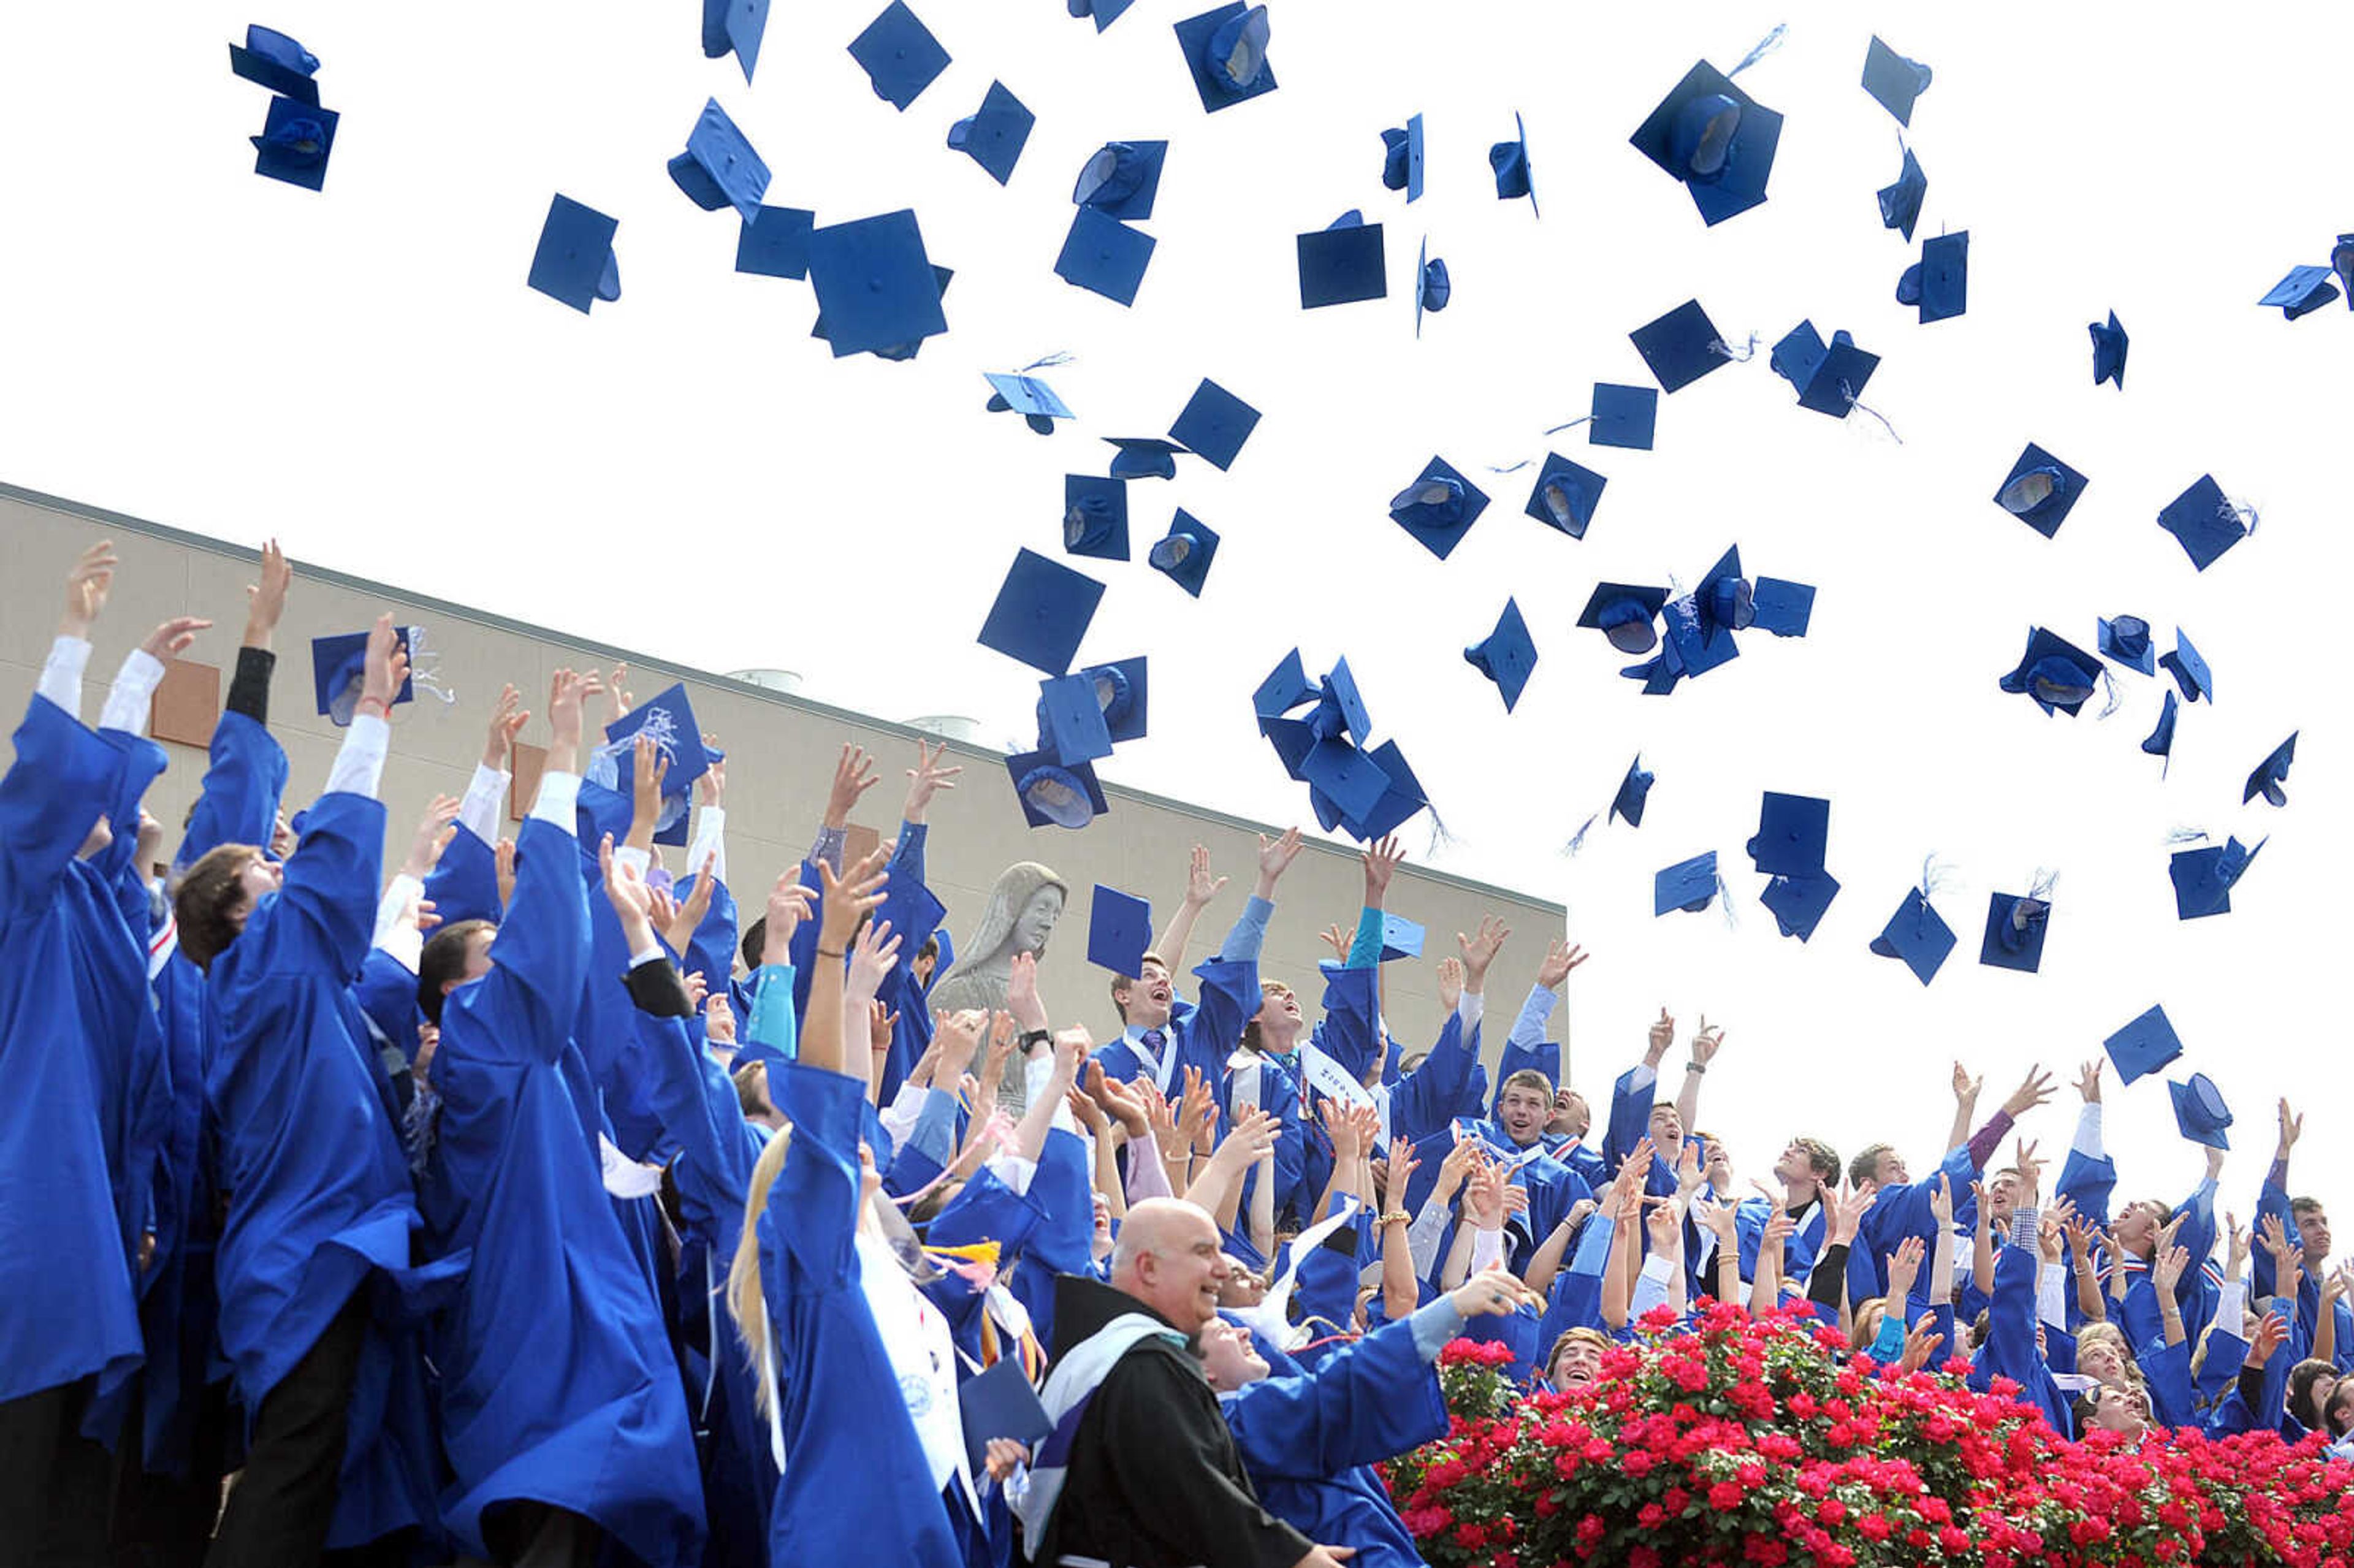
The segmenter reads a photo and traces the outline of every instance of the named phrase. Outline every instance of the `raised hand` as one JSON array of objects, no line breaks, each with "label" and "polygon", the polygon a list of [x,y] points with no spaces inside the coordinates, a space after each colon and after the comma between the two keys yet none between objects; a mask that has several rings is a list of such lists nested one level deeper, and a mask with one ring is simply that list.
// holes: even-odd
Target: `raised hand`
[{"label": "raised hand", "polygon": [[1451,1014],[1457,1011],[1463,991],[1464,980],[1464,966],[1458,959],[1449,957],[1441,960],[1437,970],[1438,994],[1443,1014]]},{"label": "raised hand", "polygon": [[819,954],[837,959],[846,956],[850,939],[863,916],[882,904],[887,874],[884,869],[885,853],[879,846],[837,876],[829,863],[819,862],[821,879]]},{"label": "raised hand", "polygon": [[1412,1176],[1421,1163],[1415,1156],[1413,1139],[1401,1137],[1393,1139],[1387,1159],[1383,1187],[1383,1205],[1385,1212],[1401,1211]]},{"label": "raised hand", "polygon": [[1457,1312],[1467,1319],[1480,1316],[1507,1314],[1523,1307],[1542,1313],[1545,1304],[1500,1262],[1478,1272],[1449,1295]]},{"label": "raised hand", "polygon": [[1461,1212],[1480,1230],[1501,1230],[1504,1221],[1508,1178],[1493,1165],[1482,1165],[1474,1171],[1466,1181]]},{"label": "raised hand", "polygon": [[707,915],[714,897],[716,882],[716,853],[707,853],[696,872],[694,887],[684,902],[678,906],[664,933],[673,949],[682,953],[686,951],[688,943]]},{"label": "raised hand", "polygon": [[626,688],[630,665],[624,661],[616,662],[609,678],[607,689],[613,713],[613,719],[616,723],[634,708],[634,695]]},{"label": "raised hand", "polygon": [[1458,931],[1457,938],[1466,973],[1465,989],[1475,994],[1483,991],[1486,973],[1511,933],[1499,917],[1484,914],[1473,937],[1467,938]]},{"label": "raised hand", "polygon": [[514,839],[501,838],[493,848],[494,872],[501,910],[512,902],[516,881],[516,844]]},{"label": "raised hand", "polygon": [[1700,1019],[1700,1026],[1690,1045],[1691,1059],[1695,1064],[1705,1067],[1722,1047],[1723,1033],[1721,1028],[1711,1028],[1702,1013]]},{"label": "raised hand", "polygon": [[408,676],[408,657],[396,633],[390,612],[380,614],[368,634],[362,694],[354,711],[366,712],[373,703],[376,717],[387,718],[392,702]]},{"label": "raised hand", "polygon": [[420,819],[400,869],[401,873],[421,881],[431,874],[453,834],[451,826],[458,813],[460,802],[456,797],[437,794]]},{"label": "raised hand", "polygon": [[1287,830],[1280,837],[1271,840],[1265,833],[1258,836],[1257,895],[1271,902],[1278,884],[1299,853],[1302,846],[1299,831],[1296,826]]},{"label": "raised hand", "polygon": [[1339,960],[1345,962],[1353,945],[1353,934],[1335,922],[1320,934],[1320,939],[1331,948]]},{"label": "raised hand", "polygon": [[2076,1088],[2084,1104],[2093,1105],[2101,1103],[2101,1081],[2105,1064],[2098,1058],[2081,1064]]},{"label": "raised hand", "polygon": [[212,620],[192,617],[173,617],[158,624],[141,643],[141,650],[160,663],[167,662],[187,649],[195,641],[196,633],[212,626]]},{"label": "raised hand", "polygon": [[[594,672],[578,673],[568,669],[558,669],[552,677],[548,710],[551,736],[546,764],[546,771],[577,774],[583,724],[583,707],[586,698],[600,694],[604,688]],[[389,629],[389,617],[382,623]]]},{"label": "raised hand", "polygon": [[[1906,1235],[1898,1245],[1896,1250],[1884,1257],[1887,1278],[1886,1299],[1892,1303],[1901,1303],[1907,1299],[1925,1254],[1924,1244],[1917,1235]],[[1893,1308],[1901,1313],[1901,1307]]]},{"label": "raised hand", "polygon": [[1644,1220],[1653,1251],[1664,1254],[1672,1252],[1680,1239],[1681,1218],[1674,1200],[1663,1198],[1647,1198],[1642,1201],[1650,1208]]},{"label": "raised hand", "polygon": [[1691,1201],[1691,1213],[1697,1224],[1718,1237],[1721,1250],[1737,1251],[1737,1212],[1733,1204],[1716,1202],[1705,1197],[1696,1197]]},{"label": "raised hand", "polygon": [[2179,1245],[2160,1248],[2152,1262],[2151,1272],[2153,1282],[2161,1292],[2172,1293],[2190,1262],[2189,1249]]},{"label": "raised hand", "polygon": [[483,768],[501,772],[508,771],[516,736],[531,715],[521,706],[520,694],[514,684],[504,684],[487,722],[484,748],[481,758]]},{"label": "raised hand", "polygon": [[2289,1102],[2285,1097],[2279,1101],[2277,1111],[2279,1133],[2276,1157],[2285,1160],[2302,1134],[2302,1117],[2293,1114]]},{"label": "raised hand", "polygon": [[1659,1019],[1648,1027],[1646,1058],[1647,1065],[1656,1069],[1672,1044],[1675,1029],[1675,1022],[1664,1005]]},{"label": "raised hand", "polygon": [[2054,1096],[2054,1079],[2037,1065],[2031,1067],[2020,1086],[2004,1103],[2004,1109],[2016,1120],[2028,1111],[2049,1102]]},{"label": "raised hand", "polygon": [[1539,987],[1549,990],[1560,987],[1573,970],[1585,962],[1588,956],[1583,948],[1558,938],[1549,941],[1547,951],[1538,969],[1536,982]]},{"label": "raised hand", "polygon": [[1184,1071],[1178,1118],[1178,1129],[1184,1137],[1187,1148],[1206,1149],[1204,1139],[1214,1133],[1216,1121],[1216,1109],[1214,1091],[1198,1069],[1189,1066]]},{"label": "raised hand", "polygon": [[1983,1087],[1983,1076],[1973,1076],[1965,1064],[1957,1060],[1953,1065],[1951,1079],[1952,1092],[1957,1104],[1974,1107]]},{"label": "raised hand", "polygon": [[885,1054],[890,1050],[900,1014],[878,1000],[871,1000],[867,1005],[869,1043],[871,1052],[877,1055]]},{"label": "raised hand", "polygon": [[260,552],[259,581],[247,587],[249,611],[242,645],[267,651],[283,613],[292,579],[292,567],[275,538],[267,542]]},{"label": "raised hand", "polygon": [[716,734],[705,733],[702,737],[706,752],[707,760],[705,770],[697,779],[696,793],[698,803],[704,807],[723,808],[726,785],[726,765],[724,757],[717,755],[719,741]]},{"label": "raised hand", "polygon": [[799,924],[811,913],[811,892],[799,883],[799,869],[796,865],[779,875],[769,893],[766,902],[762,961],[766,966],[790,962],[790,945]]},{"label": "raised hand", "polygon": [[825,828],[839,830],[846,825],[849,815],[864,793],[879,780],[864,748],[846,742],[842,747],[831,785],[823,821]]},{"label": "raised hand", "polygon": [[1007,1009],[1026,1031],[1045,1028],[1047,1016],[1037,989],[1037,959],[1034,953],[1018,952],[1010,959],[1007,1001]]},{"label": "raised hand", "polygon": [[1935,1316],[1926,1314],[1907,1332],[1903,1351],[1897,1367],[1900,1372],[1909,1373],[1919,1370],[1927,1364],[1936,1350],[1943,1344],[1945,1336],[1935,1330]]},{"label": "raised hand", "polygon": [[924,824],[929,805],[938,792],[956,789],[954,780],[962,771],[960,765],[941,765],[948,747],[945,740],[935,746],[919,739],[917,764],[906,771],[909,783],[902,811],[902,821],[911,824]]},{"label": "raised hand", "polygon": [[1443,1206],[1452,1200],[1457,1192],[1481,1164],[1485,1148],[1479,1139],[1467,1138],[1453,1145],[1443,1158],[1431,1197]]},{"label": "raised hand", "polygon": [[707,981],[700,969],[686,973],[682,979],[693,1010],[698,1013],[702,1011],[708,993]]},{"label": "raised hand", "polygon": [[2252,1236],[2248,1230],[2240,1226],[2235,1216],[2227,1212],[2224,1216],[2224,1233],[2227,1243],[2227,1261],[2223,1277],[2227,1281],[2238,1279],[2250,1254]]},{"label": "raised hand", "polygon": [[82,551],[67,576],[64,596],[64,608],[58,634],[87,640],[108,599],[119,561],[111,540],[101,540]]},{"label": "raised hand", "polygon": [[848,995],[871,1000],[896,963],[902,944],[887,920],[871,920],[858,930],[850,950],[850,968],[845,984]]},{"label": "raised hand", "polygon": [[1930,1204],[1932,1213],[1942,1229],[1950,1229],[1953,1224],[1954,1207],[1950,1178],[1941,1171],[1930,1190]]},{"label": "raised hand", "polygon": [[1205,846],[1197,843],[1192,847],[1187,885],[1182,902],[1197,910],[1207,906],[1226,885],[1229,878],[1212,875],[1209,853]]},{"label": "raised hand", "polygon": [[2244,1366],[2261,1370],[2289,1336],[2285,1319],[2278,1310],[2265,1312],[2260,1319],[2256,1334],[2246,1353]]},{"label": "raised hand", "polygon": [[1387,835],[1370,845],[1361,854],[1363,870],[1365,907],[1379,909],[1383,907],[1394,873],[1405,858],[1405,852],[1394,835]]},{"label": "raised hand", "polygon": [[631,951],[640,951],[652,943],[653,894],[632,864],[615,856],[612,838],[609,832],[600,841],[599,858],[606,895],[620,922]]},{"label": "raised hand", "polygon": [[2022,1175],[2022,1183],[2025,1194],[2031,1200],[2039,1190],[2042,1172],[2049,1160],[2037,1156],[2039,1143],[2022,1139],[2016,1140],[2014,1163]]},{"label": "raised hand", "polygon": [[1237,1168],[1271,1154],[1275,1147],[1279,1120],[1275,1115],[1256,1107],[1244,1110],[1213,1156],[1214,1161],[1225,1161],[1229,1166]]},{"label": "raised hand", "polygon": [[642,727],[632,739],[632,813],[630,841],[642,848],[649,846],[660,819],[664,783],[671,761],[663,754],[653,736]]}]

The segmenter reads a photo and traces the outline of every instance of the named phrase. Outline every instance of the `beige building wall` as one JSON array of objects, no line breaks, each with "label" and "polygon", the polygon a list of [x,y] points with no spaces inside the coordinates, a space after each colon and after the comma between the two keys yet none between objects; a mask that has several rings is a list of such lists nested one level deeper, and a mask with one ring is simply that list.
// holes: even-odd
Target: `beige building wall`
[{"label": "beige building wall", "polygon": [[[514,682],[537,715],[554,669],[631,663],[631,687],[640,699],[684,680],[700,722],[726,747],[730,885],[752,918],[770,882],[806,853],[822,810],[839,746],[851,740],[877,754],[881,777],[853,821],[891,836],[919,730],[471,609],[297,564],[295,586],[280,635],[270,724],[292,762],[289,807],[306,803],[323,784],[342,733],[313,711],[309,639],[363,628],[384,609],[425,629],[455,705],[425,694],[396,709],[384,792],[391,815],[387,863],[393,865],[433,793],[462,794],[482,747],[482,726],[501,683]],[[1097,882],[1151,900],[1156,925],[1166,919],[1184,885],[1190,845],[1202,842],[1230,884],[1201,918],[1190,961],[1207,956],[1240,911],[1253,880],[1257,834],[1275,828],[1119,787],[1106,787],[1111,810],[1082,832],[1027,828],[997,751],[952,743],[961,783],[933,804],[928,870],[960,953],[969,945],[991,885],[1007,864],[1028,858],[1053,867],[1071,886],[1071,900],[1042,969],[1042,991],[1056,1022],[1083,1022],[1103,1040],[1118,1031],[1103,973],[1085,962],[1089,893]],[[111,536],[122,563],[92,656],[82,715],[93,723],[122,655],[158,621],[175,614],[209,616],[217,623],[189,650],[188,661],[217,667],[222,693],[234,668],[252,551],[0,484],[0,694],[13,720],[31,694],[56,626],[64,572],[87,545]],[[1519,933],[1495,973],[1487,1055],[1492,1062],[1548,937],[1563,930],[1562,906],[1408,864],[1392,888],[1389,908],[1429,929],[1426,959],[1389,965],[1387,1011],[1395,1035],[1426,1045],[1440,1024],[1432,968],[1484,912],[1497,912]],[[1319,931],[1335,921],[1352,927],[1363,887],[1354,847],[1314,840],[1286,877],[1261,971],[1291,985],[1310,1006],[1320,993]],[[148,808],[175,832],[205,770],[201,747],[166,742],[171,766],[148,796]],[[535,716],[522,739],[544,740],[544,720]]]}]

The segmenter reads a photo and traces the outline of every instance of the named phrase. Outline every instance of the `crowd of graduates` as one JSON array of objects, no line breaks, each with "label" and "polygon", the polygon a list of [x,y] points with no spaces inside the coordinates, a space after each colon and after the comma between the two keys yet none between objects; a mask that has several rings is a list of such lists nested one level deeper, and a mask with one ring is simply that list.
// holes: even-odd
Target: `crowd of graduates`
[{"label": "crowd of graduates", "polygon": [[210,623],[167,620],[122,662],[94,728],[81,720],[83,674],[119,561],[102,543],[82,555],[0,793],[0,1049],[10,1087],[0,1118],[0,1563],[368,1563],[1311,1565],[1422,1561],[1374,1467],[1447,1434],[1436,1361],[1450,1341],[1484,1340],[1523,1387],[1591,1391],[1617,1344],[1730,1305],[1816,1313],[1872,1364],[1907,1372],[1966,1358],[1973,1388],[2005,1381],[2060,1434],[2274,1431],[2354,1449],[2354,1323],[2323,1210],[2290,1187],[2291,1107],[2244,1228],[2218,1208],[2221,1150],[2188,1196],[2119,1200],[2102,1135],[2103,1064],[2084,1066],[2065,1151],[2020,1128],[2056,1091],[2040,1069],[1982,1118],[1979,1079],[1955,1066],[1953,1133],[1921,1176],[1886,1143],[1843,1156],[1810,1128],[1786,1140],[1765,1181],[1741,1181],[1699,1102],[1725,1036],[1660,1015],[1596,1121],[1547,1025],[1583,951],[1549,943],[1491,1072],[1481,1061],[1490,976],[1511,933],[1490,917],[1436,968],[1445,1024],[1428,1047],[1388,1035],[1382,957],[1395,841],[1368,846],[1357,923],[1333,927],[1317,1007],[1258,969],[1298,831],[1258,841],[1251,895],[1208,957],[1189,967],[1194,927],[1226,885],[1197,846],[1174,916],[1095,1020],[1048,1018],[1032,956],[1015,956],[1002,1011],[933,1012],[948,913],[924,885],[928,807],[959,770],[919,747],[895,839],[853,858],[844,826],[877,773],[845,746],[809,857],[742,908],[727,880],[723,760],[700,779],[689,847],[662,863],[665,756],[652,728],[600,747],[585,727],[628,712],[620,680],[559,670],[546,694],[546,762],[515,838],[499,835],[524,705],[511,686],[489,710],[482,761],[463,798],[435,798],[392,869],[381,789],[404,647],[387,615],[368,635],[347,728],[323,790],[289,821],[287,758],[268,729],[274,641],[292,574],[267,550],[199,797],[173,854],[141,800],[166,758],[142,732],[164,666]]}]

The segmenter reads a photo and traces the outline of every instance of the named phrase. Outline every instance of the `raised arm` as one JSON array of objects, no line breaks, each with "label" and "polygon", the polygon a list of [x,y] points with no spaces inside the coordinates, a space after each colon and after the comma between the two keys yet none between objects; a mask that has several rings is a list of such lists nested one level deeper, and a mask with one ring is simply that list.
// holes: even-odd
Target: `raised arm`
[{"label": "raised arm", "polygon": [[1273,1149],[1279,1118],[1255,1107],[1245,1110],[1184,1192],[1184,1200],[1218,1216],[1222,1229],[1231,1229],[1239,1202],[1242,1172],[1259,1157]]},{"label": "raised arm", "polygon": [[1708,1026],[1704,1014],[1700,1017],[1700,1026],[1690,1045],[1690,1053],[1682,1086],[1676,1103],[1682,1127],[1689,1132],[1698,1126],[1698,1108],[1702,1079],[1723,1044],[1723,1029]]},{"label": "raised arm", "polygon": [[864,748],[846,742],[842,747],[829,791],[828,802],[808,859],[831,864],[840,873],[848,816],[864,794],[880,780]]},{"label": "raised arm", "polygon": [[1192,848],[1186,887],[1167,924],[1156,939],[1153,950],[1161,956],[1170,975],[1184,974],[1184,961],[1199,916],[1229,879],[1212,875],[1208,850],[1198,842]]},{"label": "raised arm", "polygon": [[1411,1140],[1400,1138],[1392,1139],[1384,1184],[1383,1209],[1375,1221],[1381,1249],[1383,1304],[1384,1315],[1394,1320],[1411,1315],[1419,1303],[1419,1291],[1409,1236],[1410,1218],[1403,1204],[1416,1164]]},{"label": "raised arm", "polygon": [[1984,1085],[1983,1075],[1973,1076],[1965,1064],[1956,1059],[1952,1067],[1951,1086],[1955,1102],[1955,1115],[1946,1147],[1948,1151],[1963,1148],[1969,1142],[1978,1102]]},{"label": "raised arm", "polygon": [[838,876],[829,863],[819,863],[822,886],[816,962],[811,969],[810,997],[798,1044],[801,1064],[834,1073],[845,1073],[843,1001],[848,946],[864,915],[882,903],[884,850],[879,847]]}]

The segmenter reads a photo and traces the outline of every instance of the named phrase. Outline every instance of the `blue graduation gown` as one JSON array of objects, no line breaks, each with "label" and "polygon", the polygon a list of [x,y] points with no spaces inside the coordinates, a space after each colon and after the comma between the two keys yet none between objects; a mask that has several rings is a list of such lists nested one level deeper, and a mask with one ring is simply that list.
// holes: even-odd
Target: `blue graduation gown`
[{"label": "blue graduation gown", "polygon": [[2009,1377],[2020,1384],[2017,1399],[2040,1410],[2053,1431],[2062,1436],[2074,1436],[2069,1399],[2058,1387],[2035,1341],[2035,1297],[2040,1260],[2033,1250],[2007,1245],[1999,1249],[1988,1340],[1973,1360],[1967,1382],[1975,1392],[1988,1392],[1995,1375]]},{"label": "blue graduation gown", "polygon": [[107,1038],[75,986],[78,917],[68,894],[76,853],[102,810],[120,760],[111,748],[49,701],[36,694],[14,738],[16,759],[0,783],[0,1065],[9,1088],[0,1098],[0,1168],[8,1171],[8,1200],[0,1205],[0,1399],[14,1399],[94,1374],[117,1381],[136,1367],[142,1352],[131,1267],[115,1195],[114,1171],[121,1159],[126,1042]]},{"label": "blue graduation gown", "polygon": [[[1850,1303],[1860,1303],[1885,1293],[1885,1259],[1906,1235],[1921,1238],[1925,1247],[1933,1247],[1938,1224],[1931,1207],[1936,1172],[1926,1180],[1883,1188],[1863,1217],[1858,1243],[1850,1248],[1848,1258],[1848,1293]],[[1966,1144],[1948,1152],[1938,1170],[1948,1178],[1955,1204],[1955,1224],[1966,1228],[1975,1222],[1975,1200],[1968,1184],[1980,1175]],[[1918,1278],[1904,1320],[1914,1322],[1926,1307],[1926,1280]]]},{"label": "blue graduation gown", "polygon": [[484,1510],[531,1499],[582,1514],[653,1568],[697,1561],[705,1537],[702,1496],[684,1397],[660,1313],[608,1202],[599,1165],[577,1136],[580,1119],[560,1067],[590,956],[588,899],[566,853],[568,835],[544,821],[526,821],[514,903],[494,943],[491,973],[449,995],[430,1075],[442,1097],[434,1157],[450,1205],[436,1205],[433,1248],[444,1256],[472,1251],[466,1283],[436,1324],[444,1445],[455,1479],[443,1494],[442,1516],[455,1538],[479,1554]]},{"label": "blue graduation gown", "polygon": [[[1176,1059],[1170,1075],[1171,1096],[1182,1093],[1185,1067],[1194,1067],[1214,1089],[1222,1084],[1227,1058],[1239,1043],[1246,1027],[1261,1004],[1257,959],[1231,959],[1214,955],[1192,971],[1199,983],[1197,1003],[1181,1015],[1174,1008],[1162,1051],[1175,1050]],[[1112,1079],[1129,1083],[1145,1074],[1145,1064],[1123,1036],[1097,1050],[1093,1058]]]},{"label": "blue graduation gown", "polygon": [[496,922],[501,916],[495,849],[461,822],[454,825],[453,834],[424,884],[424,898],[434,905],[436,914],[444,926],[478,918]]},{"label": "blue graduation gown", "polygon": [[963,1568],[964,1552],[908,1416],[898,1380],[860,1285],[861,1260],[854,1245],[860,1183],[856,1147],[864,1087],[856,1078],[791,1064],[770,1064],[771,1097],[794,1126],[793,1139],[759,1223],[763,1286],[779,1370],[777,1390],[787,1461],[769,1520],[772,1564],[891,1563],[896,1568]]},{"label": "blue graduation gown", "polygon": [[1435,1370],[1416,1351],[1410,1322],[1399,1320],[1330,1354],[1310,1372],[1268,1377],[1219,1400],[1254,1487],[1267,1510],[1317,1542],[1356,1548],[1353,1563],[1377,1568],[1418,1568],[1423,1562],[1373,1466],[1445,1436],[1449,1425]]}]

